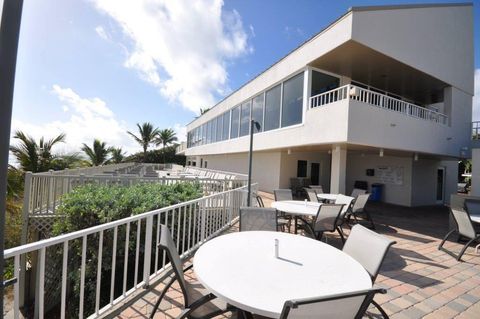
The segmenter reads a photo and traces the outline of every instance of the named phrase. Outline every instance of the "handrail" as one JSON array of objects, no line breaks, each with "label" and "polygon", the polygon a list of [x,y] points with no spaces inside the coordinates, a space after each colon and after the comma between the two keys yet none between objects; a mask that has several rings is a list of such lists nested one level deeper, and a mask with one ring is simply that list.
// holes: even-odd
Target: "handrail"
[{"label": "handrail", "polygon": [[343,86],[311,97],[310,100],[310,109],[329,104],[346,99],[354,100],[381,108],[405,114],[408,116],[439,123],[444,125],[448,124],[448,118],[445,114],[431,110],[387,95],[362,88],[351,84],[348,84]]}]

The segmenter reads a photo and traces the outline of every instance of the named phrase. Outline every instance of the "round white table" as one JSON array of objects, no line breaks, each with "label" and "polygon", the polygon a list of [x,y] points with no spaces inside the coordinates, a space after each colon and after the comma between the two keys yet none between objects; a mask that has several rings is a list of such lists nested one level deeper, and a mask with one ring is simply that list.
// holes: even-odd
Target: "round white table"
[{"label": "round white table", "polygon": [[339,194],[319,193],[321,194],[317,194],[317,197],[322,200],[334,201],[338,198]]},{"label": "round white table", "polygon": [[470,220],[471,218],[472,222],[476,223],[480,223],[480,215],[470,215]]},{"label": "round white table", "polygon": [[[249,231],[227,234],[213,239],[201,246],[194,256],[194,270],[198,280],[212,293],[226,302],[246,311],[256,314],[274,318],[279,318],[285,301],[293,299],[324,296],[372,288],[371,279],[366,271],[356,260],[339,250],[322,242],[301,236],[279,232]],[[279,239],[279,258],[275,258],[275,239]]]},{"label": "round white table", "polygon": [[275,208],[280,211],[283,212],[294,215],[317,216],[318,210],[322,203],[308,202],[310,201],[286,200],[288,201],[275,201],[271,203],[271,207]]}]

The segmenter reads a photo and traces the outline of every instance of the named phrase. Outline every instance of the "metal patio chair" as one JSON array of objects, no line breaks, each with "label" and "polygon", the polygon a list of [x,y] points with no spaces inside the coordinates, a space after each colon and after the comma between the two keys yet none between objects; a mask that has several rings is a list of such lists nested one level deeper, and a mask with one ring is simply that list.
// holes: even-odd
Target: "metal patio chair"
[{"label": "metal patio chair", "polygon": [[317,195],[318,194],[324,193],[322,185],[311,185],[308,187],[316,191]]},{"label": "metal patio chair", "polygon": [[[348,238],[343,247],[342,251],[349,255],[361,264],[369,274],[372,280],[372,285],[374,283],[387,253],[392,245],[396,244],[396,242],[372,231],[361,225],[358,224],[353,226]],[[388,317],[387,315],[380,305],[372,299],[371,302],[381,313],[383,317]]]},{"label": "metal patio chair", "polygon": [[339,227],[340,216],[344,206],[343,204],[322,204],[319,209],[315,218],[312,223],[300,217],[299,218],[303,222],[305,230],[306,235],[315,239],[320,240],[325,232],[332,232],[338,231],[339,234],[343,243],[345,243],[345,239],[343,233]]},{"label": "metal patio chair", "polygon": [[[438,249],[443,251],[454,257],[459,261],[461,261],[461,258],[471,243],[476,242],[480,242],[480,233],[477,233],[470,218],[469,213],[463,209],[451,208],[450,211],[455,222],[455,227],[446,234],[439,246]],[[459,236],[464,237],[469,239],[462,249],[458,256],[442,247],[445,242],[451,234],[456,232]]]},{"label": "metal patio chair", "polygon": [[178,281],[184,300],[184,307],[181,313],[177,318],[211,318],[230,311],[237,311],[235,308],[216,298],[216,296],[206,291],[206,289],[199,289],[194,285],[185,280],[184,272],[192,268],[193,264],[184,269],[169,230],[165,225],[160,225],[160,237],[158,247],[165,251],[171,263],[174,276],[167,281],[150,315],[150,319],[154,318],[156,312],[167,291],[175,281]]},{"label": "metal patio chair", "polygon": [[350,196],[356,198],[359,196],[357,195],[365,194],[367,191],[363,189],[355,188],[352,191],[352,192]]},{"label": "metal patio chair", "polygon": [[347,210],[346,217],[345,215],[347,225],[349,225],[351,217],[353,216],[355,223],[359,223],[357,217],[364,214],[364,218],[370,223],[370,227],[371,229],[375,229],[375,224],[374,226],[373,220],[371,216],[367,210],[365,210],[365,207],[370,195],[371,194],[362,194],[358,195],[348,211]]},{"label": "metal patio chair", "polygon": [[277,223],[277,213],[276,209],[272,208],[250,207],[240,207],[239,228],[240,231],[277,231],[278,226]]},{"label": "metal patio chair", "polygon": [[[280,319],[293,319],[316,318],[357,319],[362,318],[365,313],[375,294],[379,293],[386,294],[386,289],[370,289],[350,293],[336,294],[328,296],[313,298],[306,298],[286,301],[281,312]],[[388,318],[388,316],[384,314],[384,318]]]},{"label": "metal patio chair", "polygon": [[[274,192],[274,197],[275,201],[278,201],[293,200],[293,197],[292,190],[288,189],[275,189]],[[283,228],[288,227],[288,231],[290,232],[291,225],[292,221],[292,216],[287,214],[284,212],[280,212],[278,219],[278,224]]]},{"label": "metal patio chair", "polygon": [[314,189],[308,188],[304,188],[304,189],[307,194],[308,199],[312,202],[319,202],[316,191]]}]

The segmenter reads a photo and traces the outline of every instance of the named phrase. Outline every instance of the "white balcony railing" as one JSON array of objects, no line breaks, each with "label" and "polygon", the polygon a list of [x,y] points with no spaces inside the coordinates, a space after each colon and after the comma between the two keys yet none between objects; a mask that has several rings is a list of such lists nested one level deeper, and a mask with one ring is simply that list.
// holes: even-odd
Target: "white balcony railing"
[{"label": "white balcony railing", "polygon": [[310,98],[310,108],[314,108],[329,104],[338,101],[348,99],[357,101],[388,110],[404,114],[413,117],[446,125],[448,122],[448,117],[444,114],[410,103],[379,93],[349,84],[330,91],[325,92]]},{"label": "white balcony railing", "polygon": [[[45,300],[46,290],[46,272],[53,269],[62,275],[54,288],[49,284],[49,289],[57,289],[60,297],[58,301],[60,317],[65,319],[69,302],[70,280],[75,277],[79,278],[79,304],[78,313],[68,314],[81,318],[89,316],[94,318],[102,315],[137,291],[144,288],[153,280],[164,274],[168,266],[164,253],[160,252],[157,246],[159,239],[158,229],[160,224],[168,225],[179,253],[183,259],[188,256],[203,243],[230,226],[238,216],[239,208],[246,205],[247,187],[243,187],[223,192],[104,224],[6,250],[3,257],[6,262],[13,260],[15,277],[19,279],[22,263],[24,268],[28,256],[36,255],[37,267],[36,291],[35,302],[40,319],[46,317]],[[20,279],[14,285],[14,318],[19,318],[20,312],[20,288]],[[112,263],[107,266],[113,270],[105,275],[104,266],[109,259]],[[85,307],[86,298],[93,300],[89,312]],[[70,263],[71,259],[78,260],[79,266],[72,269]],[[86,274],[86,268],[96,270],[96,274]],[[95,288],[86,286],[93,281]],[[131,280],[132,271],[135,279]]]}]

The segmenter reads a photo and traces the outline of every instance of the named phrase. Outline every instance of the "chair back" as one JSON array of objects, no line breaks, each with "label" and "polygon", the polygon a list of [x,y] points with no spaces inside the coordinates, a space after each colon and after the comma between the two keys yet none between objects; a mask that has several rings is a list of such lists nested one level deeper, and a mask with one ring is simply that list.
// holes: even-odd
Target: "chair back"
[{"label": "chair back", "polygon": [[265,207],[264,204],[262,197],[258,195],[256,195],[256,200],[259,208],[260,207]]},{"label": "chair back", "polygon": [[308,198],[311,202],[318,202],[318,199],[317,194],[315,190],[310,188],[304,188],[305,192],[306,191]]},{"label": "chair back", "polygon": [[314,222],[313,227],[314,231],[317,232],[329,231],[331,232],[335,231],[342,211],[344,206],[343,204],[322,204],[319,208],[317,215]]},{"label": "chair back", "polygon": [[289,189],[275,189],[274,192],[275,201],[282,201],[289,200],[293,200],[293,198],[292,191]]},{"label": "chair back", "polygon": [[454,219],[457,225],[457,229],[459,234],[465,237],[472,239],[476,237],[476,232],[472,223],[469,215],[467,211],[460,209],[451,208],[451,212]]},{"label": "chair back", "polygon": [[321,194],[324,193],[322,185],[311,185],[308,187],[316,191],[317,194]]},{"label": "chair back", "polygon": [[340,194],[337,197],[336,201],[335,199],[335,204],[343,204],[344,206],[340,217],[343,218],[346,212],[347,212],[351,205],[354,198],[352,197]]},{"label": "chair back", "polygon": [[366,192],[366,190],[357,188],[354,188],[351,194],[351,197],[356,198],[357,198],[358,195],[365,194]]},{"label": "chair back", "polygon": [[358,224],[357,224],[352,227],[350,234],[343,247],[343,252],[349,255],[359,262],[364,267],[371,277],[373,282],[375,281],[386,254],[391,246],[396,243],[396,242],[374,232]]},{"label": "chair back", "polygon": [[277,213],[276,209],[272,208],[248,207],[240,207],[240,231],[277,231]]},{"label": "chair back", "polygon": [[279,319],[297,319],[330,318],[343,319],[362,318],[368,306],[377,292],[385,293],[385,290],[381,289],[369,289],[355,292],[319,297],[290,300],[285,302]]},{"label": "chair back", "polygon": [[182,263],[174,242],[168,227],[164,225],[160,225],[159,233],[160,232],[158,247],[165,251],[169,260],[170,260],[171,266],[178,281],[185,299],[185,305],[189,306],[192,300],[188,293],[187,284],[184,276]]},{"label": "chair back", "polygon": [[353,204],[352,209],[352,213],[360,213],[364,211],[364,208],[369,198],[370,194],[359,194]]}]

